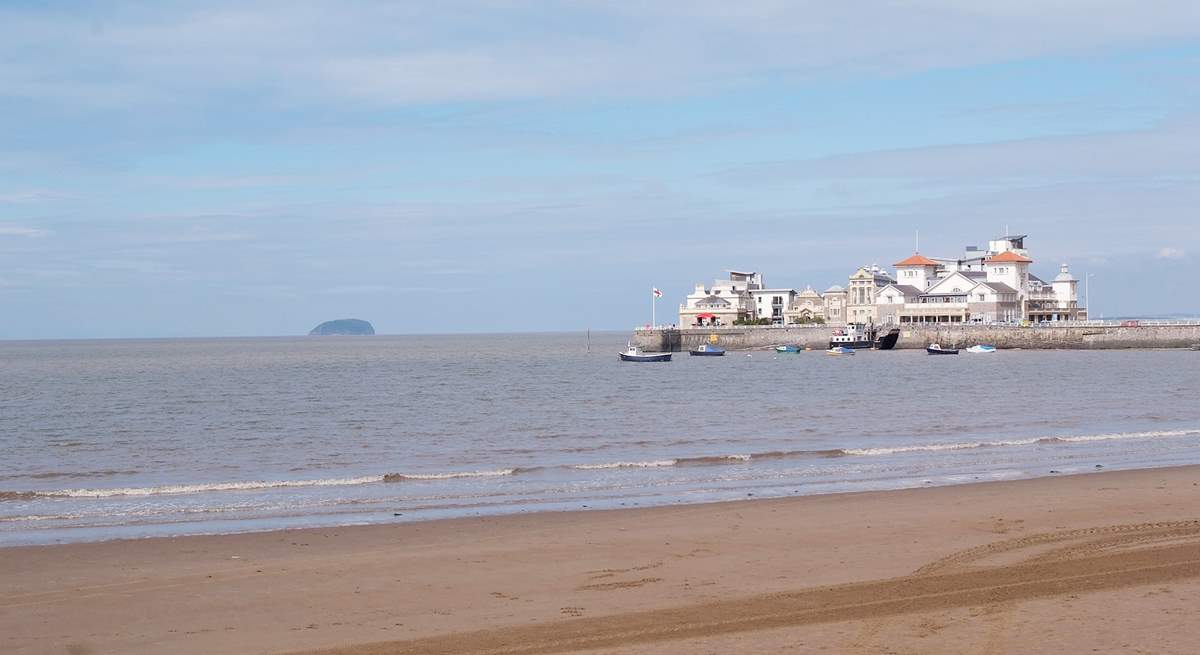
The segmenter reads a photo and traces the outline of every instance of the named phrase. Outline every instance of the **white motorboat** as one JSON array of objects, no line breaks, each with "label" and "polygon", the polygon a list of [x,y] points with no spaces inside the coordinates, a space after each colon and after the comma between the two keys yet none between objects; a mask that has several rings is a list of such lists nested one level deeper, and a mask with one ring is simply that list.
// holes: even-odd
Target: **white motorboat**
[{"label": "white motorboat", "polygon": [[993,353],[997,351],[996,347],[990,345],[978,344],[965,349],[967,353],[982,354],[989,353]]},{"label": "white motorboat", "polygon": [[671,361],[672,353],[668,352],[648,353],[642,351],[636,345],[628,344],[626,350],[619,353],[619,357],[620,361],[638,362],[660,362]]}]

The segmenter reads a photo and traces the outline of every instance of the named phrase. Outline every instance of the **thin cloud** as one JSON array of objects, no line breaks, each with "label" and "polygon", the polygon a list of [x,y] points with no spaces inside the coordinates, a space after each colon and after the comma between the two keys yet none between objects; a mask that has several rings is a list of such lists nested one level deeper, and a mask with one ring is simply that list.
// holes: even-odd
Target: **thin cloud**
[{"label": "thin cloud", "polygon": [[36,238],[46,236],[47,232],[41,229],[35,228],[11,225],[0,225],[0,236],[6,236]]},{"label": "thin cloud", "polygon": [[905,179],[928,178],[961,181],[976,178],[994,183],[1003,179],[1061,179],[1074,176],[1097,177],[1123,176],[1193,175],[1200,167],[1200,149],[1193,146],[1200,137],[1200,121],[1191,118],[1163,123],[1144,129],[1031,138],[986,143],[958,144],[872,151],[803,160],[767,162],[736,167],[722,172],[717,176],[740,184],[812,178],[886,178]]},{"label": "thin cloud", "polygon": [[1186,254],[1183,249],[1174,247],[1163,247],[1158,251],[1157,256],[1158,259],[1165,259],[1167,260],[1180,259],[1184,258]]},{"label": "thin cloud", "polygon": [[[66,199],[71,195],[60,192],[41,189],[30,189],[26,190],[0,192],[0,204],[26,204],[45,201]],[[0,162],[1,167],[4,162]]]},{"label": "thin cloud", "polygon": [[207,3],[129,6],[118,13],[97,9],[61,13],[21,7],[0,12],[0,85],[0,94],[59,103],[87,103],[114,108],[145,103],[178,108],[212,103],[214,94],[254,89],[258,96],[278,101],[337,102],[350,98],[377,106],[545,98],[705,93],[755,80],[890,75],[1059,54],[1078,54],[1200,36],[1200,4],[1183,0],[1159,2],[1148,12],[1143,2],[1109,1],[1102,11],[1080,2],[965,3],[949,0],[870,4],[752,0],[736,3],[706,1],[649,3],[643,6],[593,1],[547,7],[539,3],[476,1],[437,3]]}]

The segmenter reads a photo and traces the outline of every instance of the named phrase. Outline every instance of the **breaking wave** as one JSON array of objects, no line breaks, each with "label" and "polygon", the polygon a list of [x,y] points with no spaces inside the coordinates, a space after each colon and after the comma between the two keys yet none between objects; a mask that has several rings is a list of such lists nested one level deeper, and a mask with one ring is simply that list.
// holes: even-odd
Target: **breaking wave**
[{"label": "breaking wave", "polygon": [[663,460],[611,462],[607,463],[586,464],[570,465],[569,468],[580,470],[592,470],[626,468],[651,468],[675,466],[680,460],[674,459],[665,459]]},{"label": "breaking wave", "polygon": [[0,501],[30,500],[48,494],[41,494],[36,492],[14,491],[0,491]]},{"label": "breaking wave", "polygon": [[[457,472],[431,473],[413,473],[409,474],[391,473],[384,475],[380,481],[390,483],[395,482],[429,480],[438,480],[462,478],[496,477],[514,475],[520,470],[516,468],[507,468],[487,471]],[[533,469],[524,469],[523,471]]]},{"label": "breaking wave", "polygon": [[1087,435],[1042,437],[1011,440],[969,442],[957,443],[942,443],[888,447],[853,449],[843,449],[846,455],[872,456],[898,454],[914,452],[930,452],[987,448],[996,448],[1045,444],[1079,443],[1133,439],[1163,438],[1193,436],[1200,436],[1200,430],[1186,430],[1134,432]]},{"label": "breaking wave", "polygon": [[137,496],[172,495],[224,491],[238,491],[277,488],[302,487],[343,486],[374,483],[383,481],[383,476],[365,476],[352,478],[337,478],[305,480],[247,481],[192,484],[188,485],[166,485],[146,487],[107,488],[87,489],[69,489],[37,494],[43,496],[81,498],[100,498],[118,496]]},{"label": "breaking wave", "polygon": [[0,501],[27,501],[42,498],[98,498],[193,494],[213,492],[263,490],[267,489],[348,486],[382,483],[424,482],[470,478],[489,478],[520,475],[548,469],[593,470],[628,469],[649,469],[669,467],[743,465],[766,460],[817,458],[868,457],[915,453],[1060,444],[1068,444],[1135,439],[1170,438],[1200,436],[1200,429],[1135,432],[1056,436],[990,441],[921,444],[884,447],[783,451],[768,451],[759,453],[697,456],[637,461],[622,461],[545,466],[503,468],[487,470],[439,472],[390,473],[370,476],[298,480],[241,481],[138,487],[65,489],[53,491],[0,491]]}]

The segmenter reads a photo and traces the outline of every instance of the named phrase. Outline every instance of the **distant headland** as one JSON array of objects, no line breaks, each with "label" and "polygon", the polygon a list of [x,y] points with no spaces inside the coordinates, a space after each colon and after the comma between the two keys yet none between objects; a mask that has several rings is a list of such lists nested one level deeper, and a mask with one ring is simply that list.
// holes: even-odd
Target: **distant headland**
[{"label": "distant headland", "polygon": [[351,318],[327,321],[320,324],[309,332],[309,336],[355,336],[374,335],[375,331],[370,322],[364,320]]}]

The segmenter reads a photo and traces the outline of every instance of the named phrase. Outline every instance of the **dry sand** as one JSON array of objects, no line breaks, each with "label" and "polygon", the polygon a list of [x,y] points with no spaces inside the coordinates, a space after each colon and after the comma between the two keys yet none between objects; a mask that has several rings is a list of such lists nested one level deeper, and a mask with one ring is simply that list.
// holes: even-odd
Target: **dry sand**
[{"label": "dry sand", "polygon": [[1196,653],[1200,647],[1200,466],[898,491],[629,510],[556,513],[379,526],[0,549],[0,653],[281,653],[309,650],[342,655],[397,653],[673,653],[788,652],[868,653]]}]

